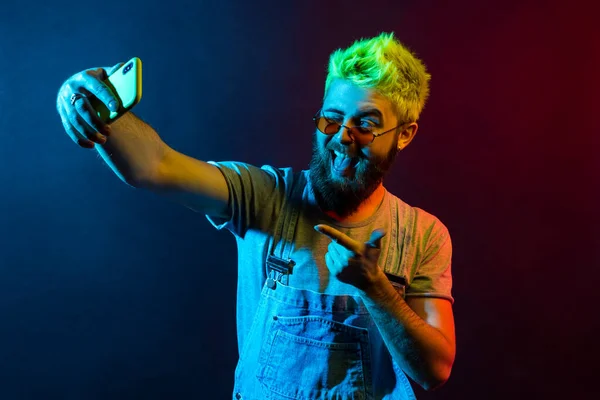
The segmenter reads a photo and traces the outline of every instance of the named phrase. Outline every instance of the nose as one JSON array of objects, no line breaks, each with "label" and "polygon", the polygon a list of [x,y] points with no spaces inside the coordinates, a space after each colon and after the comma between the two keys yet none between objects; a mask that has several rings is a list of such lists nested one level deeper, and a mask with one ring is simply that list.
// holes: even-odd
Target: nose
[{"label": "nose", "polygon": [[342,125],[341,124],[340,129],[336,135],[337,136],[339,136],[340,143],[348,145],[354,142],[354,138],[351,136],[350,132],[350,128],[346,125]]}]

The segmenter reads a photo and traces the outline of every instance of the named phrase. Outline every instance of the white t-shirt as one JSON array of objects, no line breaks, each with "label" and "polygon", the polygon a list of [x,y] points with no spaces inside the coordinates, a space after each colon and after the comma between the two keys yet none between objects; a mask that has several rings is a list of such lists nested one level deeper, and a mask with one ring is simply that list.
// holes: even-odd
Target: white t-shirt
[{"label": "white t-shirt", "polygon": [[238,162],[213,162],[223,173],[229,188],[229,208],[231,219],[223,220],[208,217],[209,221],[218,229],[226,228],[233,233],[237,241],[238,255],[237,326],[239,350],[243,348],[243,343],[254,318],[262,289],[267,278],[265,264],[276,223],[281,214],[284,200],[290,196],[292,187],[301,173],[305,175],[301,209],[295,231],[293,247],[290,257],[295,263],[288,282],[289,286],[299,289],[307,289],[321,293],[358,295],[355,287],[341,282],[331,275],[325,263],[325,255],[330,239],[314,230],[316,224],[328,224],[358,241],[367,242],[374,229],[383,229],[386,233],[382,240],[379,264],[390,278],[401,277],[406,283],[405,288],[395,285],[404,297],[415,296],[445,298],[453,303],[451,267],[452,247],[448,230],[438,218],[418,208],[410,206],[387,191],[377,211],[365,221],[351,224],[340,224],[321,211],[317,205],[308,178],[309,171],[293,171],[289,168],[276,169],[270,166],[258,167]]}]

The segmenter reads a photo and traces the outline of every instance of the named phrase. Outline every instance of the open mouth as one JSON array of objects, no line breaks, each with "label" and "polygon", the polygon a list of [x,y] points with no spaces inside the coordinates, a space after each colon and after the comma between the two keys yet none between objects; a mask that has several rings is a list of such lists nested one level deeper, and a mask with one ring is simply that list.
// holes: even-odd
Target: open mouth
[{"label": "open mouth", "polygon": [[332,169],[339,173],[350,172],[350,170],[355,170],[361,160],[358,157],[352,158],[345,154],[337,151],[330,151],[331,155],[332,165]]}]

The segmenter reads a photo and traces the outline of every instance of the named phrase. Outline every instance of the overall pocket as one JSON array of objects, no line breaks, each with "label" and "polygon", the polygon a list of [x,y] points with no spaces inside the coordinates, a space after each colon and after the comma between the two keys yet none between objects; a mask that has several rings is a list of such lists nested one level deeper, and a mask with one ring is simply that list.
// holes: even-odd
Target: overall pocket
[{"label": "overall pocket", "polygon": [[369,349],[368,330],[333,321],[317,316],[288,317],[274,316],[261,350],[257,377],[265,390],[265,395],[272,399],[296,399],[301,400],[324,399],[340,399],[365,400],[371,397],[370,351]]}]

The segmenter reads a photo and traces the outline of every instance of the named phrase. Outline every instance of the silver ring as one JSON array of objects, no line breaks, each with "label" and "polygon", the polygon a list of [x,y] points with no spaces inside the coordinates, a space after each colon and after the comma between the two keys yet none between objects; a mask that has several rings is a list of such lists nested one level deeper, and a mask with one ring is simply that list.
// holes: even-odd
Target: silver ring
[{"label": "silver ring", "polygon": [[75,102],[79,99],[83,97],[82,95],[78,93],[74,93],[70,98],[70,101],[71,105],[75,105]]}]

